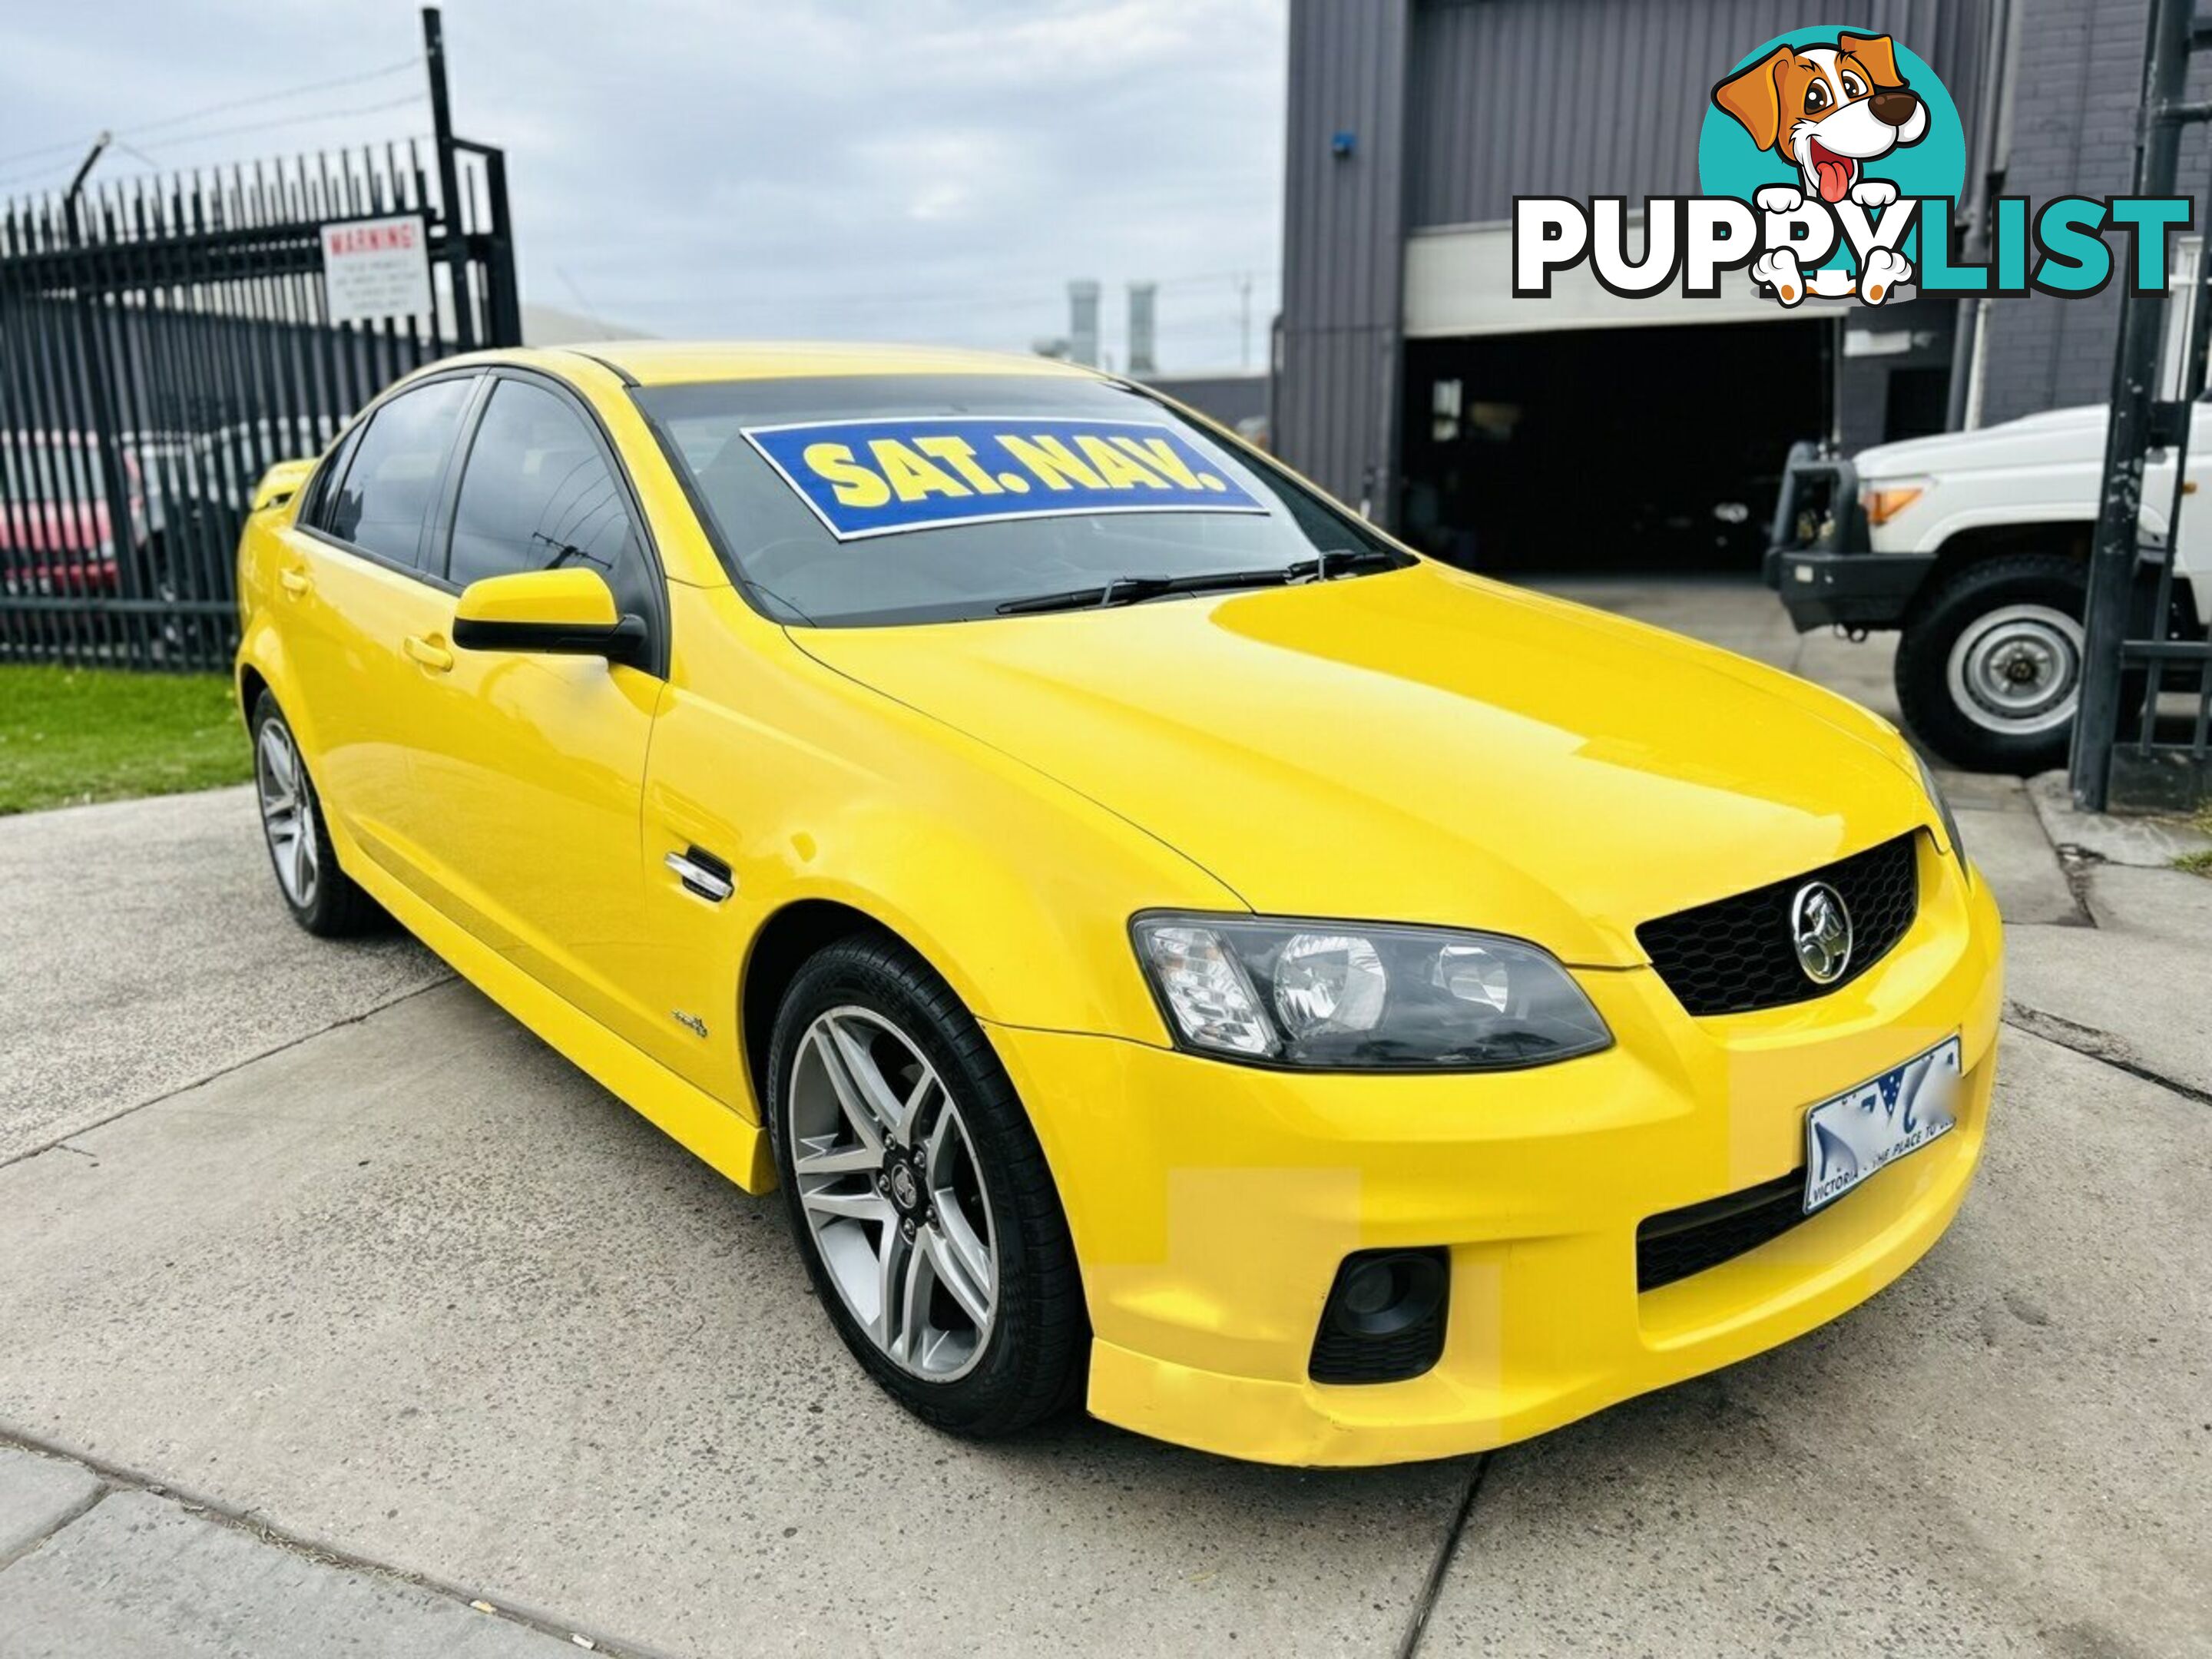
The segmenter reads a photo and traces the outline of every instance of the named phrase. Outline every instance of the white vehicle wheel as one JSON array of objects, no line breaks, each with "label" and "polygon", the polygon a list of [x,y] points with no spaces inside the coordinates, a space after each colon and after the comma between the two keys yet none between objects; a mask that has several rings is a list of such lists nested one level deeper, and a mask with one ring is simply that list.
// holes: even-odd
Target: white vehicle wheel
[{"label": "white vehicle wheel", "polygon": [[1903,626],[1893,673],[1905,724],[1928,749],[1954,766],[1975,770],[2031,774],[2065,763],[2081,685],[2086,573],[2081,561],[2061,552],[2030,552],[1993,556],[1955,568],[1919,599]]},{"label": "white vehicle wheel", "polygon": [[2079,701],[2084,639],[2082,624],[2074,617],[2044,604],[2022,604],[2002,607],[1976,620],[1960,634],[1949,653],[1947,670],[1954,702],[1969,720],[2003,736],[2032,736],[2070,724]]}]

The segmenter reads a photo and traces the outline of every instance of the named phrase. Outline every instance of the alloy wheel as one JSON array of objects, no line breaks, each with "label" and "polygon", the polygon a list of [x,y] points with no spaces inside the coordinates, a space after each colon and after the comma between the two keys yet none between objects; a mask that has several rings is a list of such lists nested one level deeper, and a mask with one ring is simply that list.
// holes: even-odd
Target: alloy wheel
[{"label": "alloy wheel", "polygon": [[313,905],[319,878],[314,823],[305,771],[292,737],[282,720],[273,719],[264,723],[256,747],[255,764],[261,817],[276,874],[288,899],[297,908],[307,911]]},{"label": "alloy wheel", "polygon": [[981,1169],[959,1104],[912,1038],[878,1013],[848,1005],[825,1012],[811,1024],[797,1047],[787,1094],[787,1128],[799,1203],[819,1257],[848,1311],[878,1352],[903,1370],[927,1382],[948,1382],[965,1375],[982,1355],[994,1326],[1000,1276],[995,1235]]}]

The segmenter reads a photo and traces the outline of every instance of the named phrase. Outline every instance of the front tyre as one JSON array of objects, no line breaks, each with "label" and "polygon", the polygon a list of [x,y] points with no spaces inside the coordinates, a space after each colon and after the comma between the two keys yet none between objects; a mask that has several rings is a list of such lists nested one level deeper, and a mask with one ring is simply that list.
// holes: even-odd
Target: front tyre
[{"label": "front tyre", "polygon": [[295,921],[310,933],[325,938],[345,937],[368,931],[381,922],[382,911],[339,867],[323,815],[292,731],[271,694],[264,690],[258,698],[252,719],[257,803],[280,894]]},{"label": "front tyre", "polygon": [[1902,714],[1913,731],[1942,758],[1963,769],[2027,775],[2065,764],[2082,678],[2086,574],[2080,562],[2056,553],[2028,553],[1990,558],[1956,571],[1918,605],[1904,627],[1893,669]]},{"label": "front tyre", "polygon": [[866,933],[831,943],[804,965],[784,996],[769,1048],[768,1102],[775,1153],[794,1236],[821,1300],[847,1346],[878,1382],[916,1416],[942,1430],[981,1438],[1013,1433],[1069,1407],[1080,1393],[1088,1337],[1079,1270],[1064,1215],[1029,1118],[983,1032],[943,980],[895,939]]}]

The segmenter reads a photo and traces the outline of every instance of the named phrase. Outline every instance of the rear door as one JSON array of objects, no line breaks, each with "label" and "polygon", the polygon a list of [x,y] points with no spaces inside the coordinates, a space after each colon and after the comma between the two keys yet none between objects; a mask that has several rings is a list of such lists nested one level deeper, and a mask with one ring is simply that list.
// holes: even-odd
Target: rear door
[{"label": "rear door", "polygon": [[276,578],[285,646],[305,708],[294,713],[305,733],[311,772],[325,810],[370,857],[410,885],[420,885],[420,860],[405,832],[414,781],[410,750],[426,716],[426,661],[440,655],[452,613],[451,597],[425,567],[431,528],[464,420],[480,385],[480,371],[465,371],[413,385],[380,405],[352,437],[283,538]]}]

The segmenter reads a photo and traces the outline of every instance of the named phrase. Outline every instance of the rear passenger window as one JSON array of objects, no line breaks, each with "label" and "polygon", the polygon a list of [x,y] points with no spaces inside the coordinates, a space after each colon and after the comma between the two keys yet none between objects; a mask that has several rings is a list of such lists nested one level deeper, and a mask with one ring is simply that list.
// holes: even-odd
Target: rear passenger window
[{"label": "rear passenger window", "polygon": [[348,433],[338,448],[318,472],[311,488],[313,491],[300,515],[301,522],[313,528],[335,535],[334,514],[338,499],[340,484],[361,436],[362,428],[356,427]]},{"label": "rear passenger window", "polygon": [[387,559],[410,565],[417,563],[423,527],[432,508],[449,450],[475,382],[471,379],[439,380],[399,394],[376,411],[356,443],[351,459],[325,512],[326,527],[332,536]]},{"label": "rear passenger window", "polygon": [[495,383],[469,451],[455,513],[447,578],[460,586],[486,577],[544,568],[583,568],[596,570],[608,581],[622,611],[649,617],[655,614],[645,560],[635,539],[626,497],[586,424],[558,394],[524,380],[502,379]]}]

